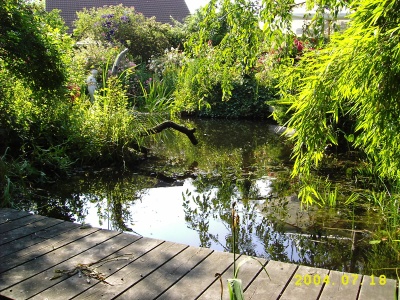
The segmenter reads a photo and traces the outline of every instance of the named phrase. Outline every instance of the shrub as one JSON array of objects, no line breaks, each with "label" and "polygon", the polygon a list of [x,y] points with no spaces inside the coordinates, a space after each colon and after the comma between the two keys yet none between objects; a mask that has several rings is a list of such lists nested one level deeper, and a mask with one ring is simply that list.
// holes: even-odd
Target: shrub
[{"label": "shrub", "polygon": [[99,8],[85,9],[78,13],[78,18],[75,24],[74,36],[79,40],[89,38],[113,46],[126,47],[135,60],[139,59],[140,62],[147,62],[153,56],[161,55],[165,50],[171,46],[171,40],[175,38],[172,30],[171,32],[171,25],[156,22],[154,18],[146,18],[141,14],[136,12],[133,7],[126,7],[120,5],[116,6],[108,6]]},{"label": "shrub", "polygon": [[48,14],[44,12],[44,8],[38,5],[19,0],[6,0],[0,7],[0,59],[9,71],[36,89],[50,90],[59,89],[67,77],[65,70],[66,56],[62,54],[67,51],[68,43],[66,42],[68,38],[65,33],[60,16],[55,12]]}]

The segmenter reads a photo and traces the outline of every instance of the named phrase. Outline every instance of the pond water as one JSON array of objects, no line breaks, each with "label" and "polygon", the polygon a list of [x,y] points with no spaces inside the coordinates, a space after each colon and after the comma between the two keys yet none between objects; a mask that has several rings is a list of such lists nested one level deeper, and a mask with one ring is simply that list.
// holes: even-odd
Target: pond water
[{"label": "pond water", "polygon": [[103,169],[96,172],[81,171],[69,180],[48,185],[34,195],[29,203],[22,204],[23,208],[52,217],[86,223],[96,227],[130,232],[144,236],[196,246],[206,247],[222,251],[233,251],[231,218],[232,214],[232,203],[237,203],[236,209],[240,218],[236,251],[248,255],[336,270],[368,274],[382,255],[381,250],[372,249],[368,243],[370,239],[369,233],[378,227],[376,214],[356,208],[307,208],[302,206],[296,195],[299,182],[290,178],[290,145],[276,132],[279,128],[265,122],[214,120],[181,120],[182,124],[197,129],[196,134],[200,143],[194,147],[185,136],[177,132],[164,132],[158,140],[149,139],[146,146],[151,149],[149,157],[128,170],[120,168]]}]

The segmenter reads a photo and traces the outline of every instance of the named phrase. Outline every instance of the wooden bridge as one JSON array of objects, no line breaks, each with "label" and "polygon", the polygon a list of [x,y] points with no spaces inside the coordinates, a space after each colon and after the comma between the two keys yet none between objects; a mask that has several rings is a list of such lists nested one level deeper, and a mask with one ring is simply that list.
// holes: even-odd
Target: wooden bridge
[{"label": "wooden bridge", "polygon": [[[105,299],[221,299],[221,281],[223,286],[223,299],[229,299],[227,280],[233,276],[233,254],[214,251],[209,249],[192,247],[181,244],[113,231],[99,229],[10,209],[0,209],[0,294],[2,299]],[[322,299],[364,299],[379,300],[398,299],[397,281],[373,276],[365,276],[260,259],[256,261],[245,256],[238,256],[237,263],[248,260],[240,269],[239,277],[243,282],[245,299],[297,299],[303,300]]]}]

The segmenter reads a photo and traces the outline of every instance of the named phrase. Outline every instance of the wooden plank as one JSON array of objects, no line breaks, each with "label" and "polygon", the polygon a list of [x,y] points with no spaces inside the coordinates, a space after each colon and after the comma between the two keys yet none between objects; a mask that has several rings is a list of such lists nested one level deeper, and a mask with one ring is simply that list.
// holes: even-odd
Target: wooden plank
[{"label": "wooden plank", "polygon": [[13,230],[17,228],[25,226],[28,224],[30,224],[46,218],[46,217],[41,216],[37,215],[30,215],[7,222],[0,224],[0,234]]},{"label": "wooden plank", "polygon": [[1,208],[0,211],[0,225],[4,223],[6,223],[16,219],[21,218],[26,216],[31,215],[31,213],[23,211],[19,211],[14,209],[5,208]]},{"label": "wooden plank", "polygon": [[131,288],[127,290],[116,299],[154,299],[166,290],[180,279],[205,258],[212,253],[212,249],[189,247],[170,260],[165,264],[139,282]]},{"label": "wooden plank", "polygon": [[[79,224],[61,221],[55,225],[41,230],[34,233],[28,236],[10,242],[5,245],[1,246],[1,250],[0,257],[2,261],[16,258],[15,257],[15,253],[24,249],[45,241],[56,236],[68,231],[78,228]],[[52,243],[54,244],[54,240]]]},{"label": "wooden plank", "polygon": [[[4,291],[3,295],[15,298],[15,294],[21,299],[27,299],[57,284],[61,280],[65,279],[68,276],[63,276],[57,280],[50,280],[55,274],[55,269],[62,270],[72,270],[79,264],[89,264],[105,258],[125,247],[141,237],[133,235],[124,235],[120,234],[112,237],[104,242],[98,244],[74,257],[62,262],[61,264],[55,265],[51,268],[44,271],[24,281],[17,284],[12,287],[12,292]],[[74,288],[74,295],[78,294],[78,285],[86,287],[88,286],[87,278],[84,275]],[[97,282],[97,280],[88,278],[91,281]],[[49,299],[53,299],[52,295]]]},{"label": "wooden plank", "polygon": [[325,282],[322,293],[319,299],[326,300],[331,299],[352,300],[356,299],[359,291],[362,275],[348,273],[335,271],[330,271],[328,275],[324,278],[317,275],[313,277],[313,285],[321,285]]},{"label": "wooden plank", "polygon": [[[232,278],[233,268],[233,254],[220,252],[152,239],[140,238],[136,236],[93,228],[77,229],[81,225],[8,209],[0,209],[0,298],[24,299],[32,297],[36,299],[69,299],[75,297],[79,299],[115,298],[122,299],[220,299],[220,284],[214,273],[221,273],[224,286],[224,300],[228,297],[226,278]],[[272,261],[267,263],[266,268],[271,278],[267,276],[256,261],[251,260],[242,266],[238,277],[242,279],[246,299],[339,299],[343,300],[350,299],[396,299],[397,280],[338,272]],[[134,254],[134,259],[112,260],[97,268],[113,286],[92,278],[88,284],[85,277],[74,276],[50,281],[54,274],[54,269],[72,269],[79,263],[88,263],[110,257],[116,258],[127,253]],[[330,282],[322,284],[327,274]],[[348,276],[348,284],[344,276]]]},{"label": "wooden plank", "polygon": [[31,260],[37,259],[41,256],[53,251],[93,233],[101,229],[95,228],[87,228],[82,230],[78,229],[79,225],[77,224],[66,222],[64,226],[67,227],[72,227],[76,229],[57,236],[50,240],[45,241],[23,249],[15,253],[2,258],[2,262],[0,265],[0,274],[10,269],[14,268]]},{"label": "wooden plank", "polygon": [[364,275],[361,283],[362,285],[360,291],[359,298],[357,299],[364,300],[370,299],[379,300],[385,300],[396,299],[396,287],[397,283],[396,280],[390,279],[381,279],[375,276],[370,276]]},{"label": "wooden plank", "polygon": [[107,278],[107,282],[113,284],[111,289],[109,285],[103,284],[99,284],[80,295],[75,299],[91,299],[98,300],[99,298],[108,299],[112,299],[127,290],[127,289],[134,288],[134,285],[141,281],[168,261],[189,246],[186,245],[168,242],[164,242],[159,246],[148,252],[138,259],[130,263],[116,273]]},{"label": "wooden plank", "polygon": [[[62,300],[69,299],[78,294],[82,293],[90,288],[95,289],[98,284],[102,284],[92,280],[91,285],[87,284],[84,278],[80,278],[76,275],[57,283],[57,284],[39,294],[33,297],[33,299],[43,299]],[[133,255],[135,261],[136,260],[146,253],[163,243],[163,241],[154,239],[142,238],[113,254],[113,257],[120,257],[124,255]],[[115,260],[97,268],[97,271],[106,275],[106,281],[108,277],[129,264],[132,260]]]},{"label": "wooden plank", "polygon": [[308,284],[308,278],[314,279],[314,275],[315,276],[323,278],[327,275],[329,271],[324,269],[308,267],[306,266],[299,266],[294,275],[281,296],[280,300],[299,299],[305,299],[310,300],[317,299],[322,289],[322,285]]},{"label": "wooden plank", "polygon": [[30,224],[28,224],[25,226],[14,229],[1,234],[0,235],[0,243],[1,249],[2,247],[2,253],[0,253],[0,257],[5,255],[3,251],[7,246],[3,244],[9,243],[13,241],[33,234],[40,230],[45,229],[59,223],[63,222],[63,221],[55,219],[46,218]]},{"label": "wooden plank", "polygon": [[268,272],[268,276],[263,269],[257,277],[249,286],[245,287],[245,298],[249,300],[254,299],[273,300],[278,299],[279,296],[283,291],[286,286],[287,282],[290,280],[297,268],[297,265],[282,262],[274,261],[269,261],[265,268]]},{"label": "wooden plank", "polygon": [[198,265],[157,299],[193,299],[200,295],[218,279],[215,276],[216,273],[224,274],[233,263],[233,253],[213,252],[209,256]]},{"label": "wooden plank", "polygon": [[[264,259],[258,258],[262,265],[258,262],[248,256],[241,256],[237,261],[236,268],[240,267],[238,278],[242,280],[243,289],[248,285],[254,280],[256,275],[261,271],[263,265],[264,265],[268,262]],[[220,280],[217,280],[201,295],[199,299],[204,299],[204,300],[216,298],[216,296],[221,294],[221,284]],[[227,279],[233,278],[234,267],[232,264],[229,269],[221,276],[223,292],[223,299],[230,299],[229,294],[228,283]]]},{"label": "wooden plank", "polygon": [[[27,279],[68,259],[76,256],[82,252],[120,233],[106,230],[100,230],[93,233],[73,242],[30,261],[16,267],[0,274],[0,290],[2,293],[10,287],[20,282],[27,280]],[[18,297],[18,294],[14,292],[15,293],[11,293],[11,298]]]}]

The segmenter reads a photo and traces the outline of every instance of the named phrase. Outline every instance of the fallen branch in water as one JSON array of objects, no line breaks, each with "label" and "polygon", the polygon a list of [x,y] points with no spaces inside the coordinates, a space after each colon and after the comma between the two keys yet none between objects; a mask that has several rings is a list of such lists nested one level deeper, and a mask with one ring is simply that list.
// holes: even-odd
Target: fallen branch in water
[{"label": "fallen branch in water", "polygon": [[180,132],[185,134],[190,140],[193,145],[197,145],[198,141],[194,135],[195,130],[197,129],[195,128],[190,129],[184,126],[178,124],[172,121],[166,121],[162,123],[141,133],[140,136],[145,137],[143,136],[148,136],[154,134],[159,133],[164,130],[170,128],[174,129]]},{"label": "fallen branch in water", "polygon": [[[198,141],[194,134],[196,130],[196,128],[194,128],[190,129],[184,126],[178,124],[172,121],[166,121],[152,128],[143,131],[138,134],[141,137],[145,137],[150,135],[159,133],[166,129],[172,128],[180,132],[185,134],[189,139],[193,145],[197,145]],[[135,143],[133,143],[128,147],[130,147],[140,152],[146,156],[149,150],[145,147],[139,145]]]}]

